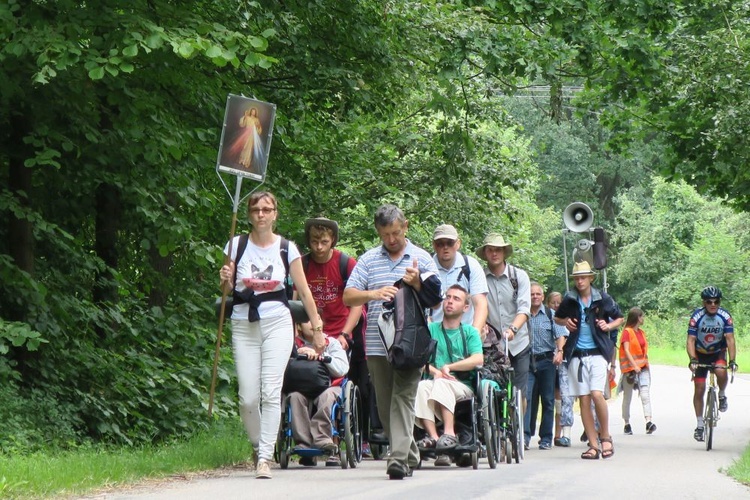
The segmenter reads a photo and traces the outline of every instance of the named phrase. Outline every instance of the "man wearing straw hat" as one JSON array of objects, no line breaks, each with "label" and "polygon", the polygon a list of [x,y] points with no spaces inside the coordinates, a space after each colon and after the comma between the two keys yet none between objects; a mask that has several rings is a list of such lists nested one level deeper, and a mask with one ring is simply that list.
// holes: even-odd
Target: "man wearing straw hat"
[{"label": "man wearing straw hat", "polygon": [[523,411],[525,411],[530,359],[530,339],[527,323],[530,313],[531,302],[530,295],[530,282],[528,274],[523,270],[506,262],[513,252],[513,247],[498,233],[489,233],[485,238],[482,245],[476,251],[476,255],[487,262],[485,272],[488,289],[488,322],[497,329],[507,338],[511,364],[514,369],[514,384],[523,395]]},{"label": "man wearing straw hat", "polygon": [[[570,333],[563,347],[564,358],[568,361],[569,396],[580,396],[581,415],[588,442],[589,449],[581,455],[581,459],[609,458],[614,455],[614,447],[608,427],[608,409],[604,394],[605,387],[609,379],[609,371],[613,369],[614,344],[610,335],[611,331],[618,328],[623,322],[624,318],[617,304],[611,296],[591,286],[596,276],[587,261],[575,263],[571,275],[576,288],[566,293],[554,319],[558,324],[566,327]],[[600,427],[598,435],[595,425],[594,414],[591,410],[592,400]]]}]

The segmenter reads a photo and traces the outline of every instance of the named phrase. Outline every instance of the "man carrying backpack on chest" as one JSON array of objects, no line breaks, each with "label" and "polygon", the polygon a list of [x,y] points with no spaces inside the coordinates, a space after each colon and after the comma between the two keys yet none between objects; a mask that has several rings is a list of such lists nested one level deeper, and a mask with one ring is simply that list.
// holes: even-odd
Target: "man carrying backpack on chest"
[{"label": "man carrying backpack on chest", "polygon": [[[461,320],[462,323],[472,325],[481,333],[486,323],[487,317],[487,295],[488,291],[486,278],[481,265],[475,258],[460,252],[461,242],[455,227],[447,223],[437,226],[433,234],[433,248],[435,252],[433,258],[437,266],[443,293],[445,293],[451,285],[459,284],[469,293],[471,301]],[[431,321],[439,323],[443,317],[442,305],[432,310],[431,315]]]},{"label": "man carrying backpack on chest", "polygon": [[[417,247],[406,238],[408,223],[402,211],[397,206],[386,204],[377,209],[374,219],[375,227],[382,244],[366,252],[361,256],[348,281],[344,294],[344,303],[350,306],[367,304],[367,326],[366,331],[367,363],[376,393],[378,412],[388,438],[391,450],[387,463],[387,473],[390,479],[401,479],[412,475],[412,471],[419,463],[419,453],[413,434],[416,391],[421,373],[419,368],[399,370],[391,366],[378,326],[378,319],[383,309],[383,303],[393,300],[399,289],[393,284],[400,280],[418,292],[422,290],[422,272],[438,273],[436,267],[429,253]],[[433,308],[439,301],[439,294],[436,301],[423,306]]]}]

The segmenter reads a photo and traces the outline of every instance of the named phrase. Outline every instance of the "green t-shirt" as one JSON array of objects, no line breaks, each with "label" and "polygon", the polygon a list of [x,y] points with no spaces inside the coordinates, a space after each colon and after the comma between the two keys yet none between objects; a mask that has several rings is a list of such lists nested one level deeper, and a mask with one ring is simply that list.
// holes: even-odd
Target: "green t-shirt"
[{"label": "green t-shirt", "polygon": [[446,346],[445,336],[443,335],[441,322],[434,322],[429,324],[430,335],[437,341],[436,357],[434,365],[436,369],[441,369],[443,365],[462,360],[474,354],[479,354],[483,353],[481,337],[477,329],[470,325],[462,323],[463,331],[466,337],[466,348],[468,352],[465,356],[464,344],[461,336],[460,329],[446,329],[445,331],[451,344],[452,360],[449,356],[449,352]]}]

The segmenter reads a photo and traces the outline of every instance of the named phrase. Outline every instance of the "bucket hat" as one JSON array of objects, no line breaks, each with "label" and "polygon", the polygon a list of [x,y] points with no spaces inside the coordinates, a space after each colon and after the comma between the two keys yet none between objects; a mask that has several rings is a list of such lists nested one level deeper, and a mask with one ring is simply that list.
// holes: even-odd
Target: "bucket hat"
[{"label": "bucket hat", "polygon": [[511,244],[506,242],[501,234],[497,233],[489,233],[485,238],[483,242],[482,246],[476,249],[476,254],[482,259],[487,260],[485,254],[485,250],[487,246],[499,247],[504,248],[505,258],[507,258],[511,256],[513,252],[513,248]]},{"label": "bucket hat", "polygon": [[333,220],[323,217],[313,218],[307,219],[305,223],[304,230],[305,240],[308,245],[310,244],[310,231],[313,225],[318,225],[323,226],[328,228],[333,231],[333,240],[332,247],[334,247],[338,241],[339,227],[337,222]]}]

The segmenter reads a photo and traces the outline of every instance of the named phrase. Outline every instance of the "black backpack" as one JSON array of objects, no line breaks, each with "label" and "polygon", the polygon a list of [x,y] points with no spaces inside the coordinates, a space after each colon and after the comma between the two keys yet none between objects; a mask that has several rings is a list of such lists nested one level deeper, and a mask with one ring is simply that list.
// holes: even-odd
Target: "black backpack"
[{"label": "black backpack", "polygon": [[387,351],[387,357],[394,369],[405,370],[420,368],[429,364],[433,360],[438,342],[431,337],[425,313],[425,309],[436,304],[440,299],[440,280],[433,273],[423,279],[421,288],[419,292],[399,280],[393,286],[400,287],[394,299],[383,304],[383,310],[378,321],[379,333]]}]

